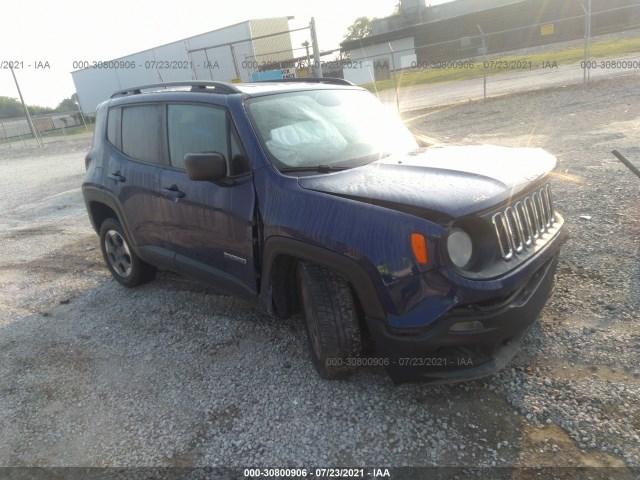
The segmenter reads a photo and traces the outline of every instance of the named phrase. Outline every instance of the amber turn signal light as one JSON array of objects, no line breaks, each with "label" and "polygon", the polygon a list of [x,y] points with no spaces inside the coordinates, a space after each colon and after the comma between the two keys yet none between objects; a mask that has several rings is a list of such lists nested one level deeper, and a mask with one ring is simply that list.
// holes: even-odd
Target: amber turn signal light
[{"label": "amber turn signal light", "polygon": [[415,257],[419,264],[426,265],[428,260],[427,251],[426,240],[424,236],[420,234],[416,233],[411,233],[411,243],[412,247]]}]

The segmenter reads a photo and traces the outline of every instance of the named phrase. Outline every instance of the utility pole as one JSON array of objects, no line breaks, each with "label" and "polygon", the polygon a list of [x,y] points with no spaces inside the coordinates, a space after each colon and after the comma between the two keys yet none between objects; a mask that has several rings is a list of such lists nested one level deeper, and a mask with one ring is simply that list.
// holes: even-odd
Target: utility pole
[{"label": "utility pole", "polygon": [[487,66],[486,57],[487,49],[485,37],[486,37],[484,32],[479,24],[477,26],[482,36],[482,43],[481,52],[483,56],[483,63],[484,95],[484,99],[487,100],[487,73],[486,64]]},{"label": "utility pole", "polygon": [[399,89],[396,76],[396,72],[394,54],[393,48],[390,42],[388,42],[388,44],[391,54],[391,68],[392,72],[395,91],[396,105],[398,114],[400,113],[399,96]]},{"label": "utility pole", "polygon": [[[240,73],[237,62],[234,46],[233,44],[230,44],[230,49],[234,65],[236,76],[236,77],[238,79],[238,83],[242,81]],[[206,55],[206,51],[205,49],[205,53]]]},{"label": "utility pole", "polygon": [[[75,97],[78,98],[77,102],[75,99],[74,102],[81,117],[85,130],[89,130],[88,129],[83,112],[82,111],[79,101],[79,98],[77,96],[77,92]],[[72,101],[73,99],[73,94],[72,96]]]},{"label": "utility pole", "polygon": [[20,98],[27,120],[32,134],[37,143],[40,148],[44,147],[42,140],[38,136],[33,123],[27,107],[25,103],[17,80],[16,76],[12,67],[10,65],[10,69],[16,85]]},{"label": "utility pole", "polygon": [[312,75],[311,70],[311,61],[309,47],[310,45],[308,40],[301,44],[306,50],[307,64],[308,68],[307,66],[308,75],[310,76]]},{"label": "utility pole", "polygon": [[[586,54],[589,61],[590,57],[590,53],[591,33],[591,25],[592,19],[591,21],[592,9],[592,2],[593,1],[589,0],[588,5],[588,19],[587,42],[587,49]],[[590,69],[588,69],[587,72],[587,84],[589,84],[590,80]]]},{"label": "utility pole", "polygon": [[323,77],[321,64],[320,57],[320,52],[317,39],[315,19],[316,18],[312,17],[310,23],[310,28],[311,38],[313,45],[313,49],[315,65],[315,76],[319,78]]},{"label": "utility pole", "polygon": [[585,14],[585,35],[584,58],[584,62],[583,83],[589,84],[590,80],[590,64],[589,66],[590,58],[591,27],[591,0],[589,0],[587,9],[583,4],[581,6]]}]

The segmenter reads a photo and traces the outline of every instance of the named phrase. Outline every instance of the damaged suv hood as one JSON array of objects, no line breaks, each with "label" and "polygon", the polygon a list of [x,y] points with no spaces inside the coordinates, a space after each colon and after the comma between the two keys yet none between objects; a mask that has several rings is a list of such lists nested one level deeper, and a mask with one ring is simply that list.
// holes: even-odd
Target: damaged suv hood
[{"label": "damaged suv hood", "polygon": [[530,185],[546,176],[556,166],[556,157],[539,148],[513,148],[485,145],[481,146],[447,146],[422,149],[403,156],[394,155],[354,169],[312,177],[301,177],[298,182],[303,188],[331,194],[416,214],[455,218],[484,210],[518,195]]}]

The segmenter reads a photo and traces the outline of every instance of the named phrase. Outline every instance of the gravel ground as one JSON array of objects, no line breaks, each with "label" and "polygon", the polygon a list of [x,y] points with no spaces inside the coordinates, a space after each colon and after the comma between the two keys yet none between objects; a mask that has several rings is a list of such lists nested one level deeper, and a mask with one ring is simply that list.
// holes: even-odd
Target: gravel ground
[{"label": "gravel ground", "polygon": [[492,143],[501,145],[543,147],[558,156],[559,163],[554,176],[555,206],[565,217],[572,239],[562,252],[557,289],[541,319],[542,328],[529,337],[529,346],[538,350],[529,369],[511,368],[500,374],[500,388],[509,403],[533,425],[559,425],[582,451],[613,453],[637,468],[640,457],[640,412],[638,405],[640,398],[640,336],[637,331],[640,293],[640,220],[638,206],[640,202],[640,181],[610,154],[616,148],[640,165],[640,120],[638,116],[640,84],[635,78],[597,83],[589,89],[564,88],[462,105],[420,113],[414,111],[409,122],[414,129],[446,142],[464,144]]},{"label": "gravel ground", "polygon": [[[128,291],[108,277],[79,192],[90,135],[48,142],[47,149],[0,149],[0,184],[5,193],[0,200],[0,288],[3,300],[0,310],[0,466],[344,466],[539,467],[550,466],[613,467],[588,469],[589,478],[637,478],[640,465],[640,335],[637,330],[640,292],[640,182],[608,153],[616,147],[639,165],[640,84],[634,77],[585,88],[566,88],[412,113],[409,123],[414,130],[450,143],[542,146],[560,158],[554,181],[556,204],[573,236],[562,252],[556,292],[514,362],[494,377],[455,385],[393,385],[381,369],[363,369],[348,381],[320,381],[309,360],[301,317],[280,321],[263,315],[246,304],[174,274],[161,273],[156,282]],[[559,478],[556,469],[528,474],[521,470],[506,478]],[[490,479],[495,475],[466,469],[451,473],[451,478],[477,474]]]}]

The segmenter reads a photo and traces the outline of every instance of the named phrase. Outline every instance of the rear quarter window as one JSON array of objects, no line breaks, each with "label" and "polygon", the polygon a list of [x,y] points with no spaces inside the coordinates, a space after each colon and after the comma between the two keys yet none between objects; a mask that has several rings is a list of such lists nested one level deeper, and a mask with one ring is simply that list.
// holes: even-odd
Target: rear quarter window
[{"label": "rear quarter window", "polygon": [[121,140],[121,109],[118,107],[109,109],[108,115],[107,126],[107,139],[110,143],[116,147],[121,150],[122,149]]}]

